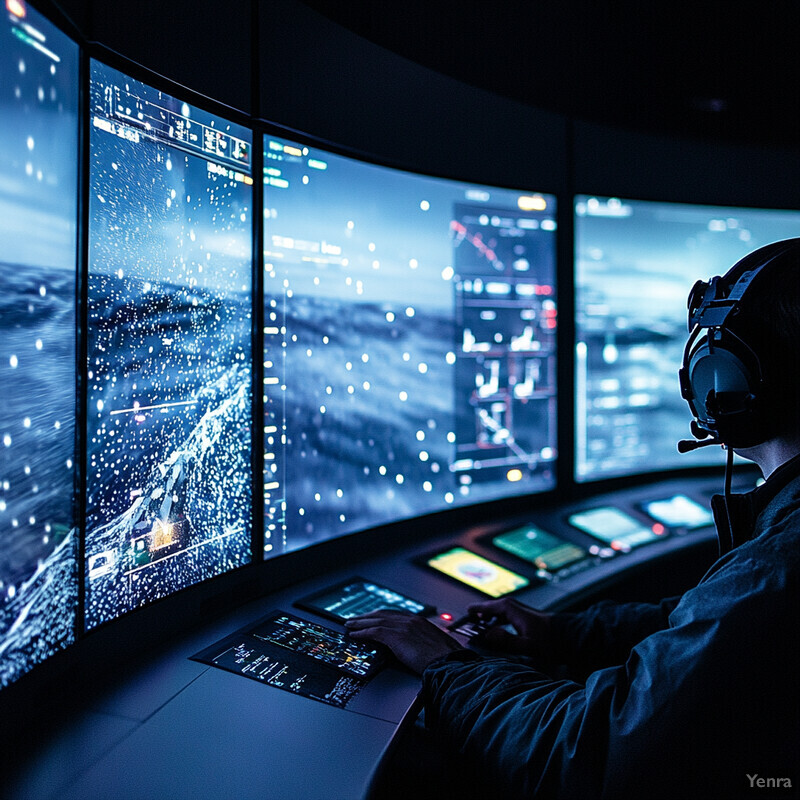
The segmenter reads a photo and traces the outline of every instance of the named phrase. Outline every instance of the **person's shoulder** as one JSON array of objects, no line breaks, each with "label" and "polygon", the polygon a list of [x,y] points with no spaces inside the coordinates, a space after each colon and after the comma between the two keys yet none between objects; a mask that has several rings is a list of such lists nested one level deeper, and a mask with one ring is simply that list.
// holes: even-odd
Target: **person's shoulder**
[{"label": "person's shoulder", "polygon": [[702,618],[719,619],[747,608],[752,612],[755,607],[763,605],[773,607],[777,604],[787,609],[796,607],[800,610],[800,602],[782,602],[791,596],[800,601],[797,596],[800,589],[800,508],[781,523],[733,549],[718,560],[695,587],[686,592],[670,618],[673,625]]},{"label": "person's shoulder", "polygon": [[754,537],[744,545],[747,556],[759,555],[761,560],[771,568],[800,569],[800,478],[794,481],[767,507],[758,520]]}]

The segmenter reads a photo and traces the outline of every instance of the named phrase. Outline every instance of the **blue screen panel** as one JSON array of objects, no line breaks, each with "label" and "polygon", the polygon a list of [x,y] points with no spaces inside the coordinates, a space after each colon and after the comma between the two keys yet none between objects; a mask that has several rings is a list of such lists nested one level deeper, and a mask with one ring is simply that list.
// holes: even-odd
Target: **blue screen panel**
[{"label": "blue screen panel", "polygon": [[0,406],[0,687],[9,684],[38,663],[73,641],[77,598],[76,545],[73,516],[75,385],[75,310],[76,278],[78,47],[38,13],[19,0],[9,4],[0,27],[0,321],[0,380],[3,396]]},{"label": "blue screen panel", "polygon": [[687,337],[687,297],[696,280],[723,274],[744,255],[773,241],[800,235],[800,212],[707,206],[577,196],[575,203],[576,271],[576,479],[580,481],[695,465],[724,464],[724,455],[719,447],[709,447],[679,455],[676,441],[690,437],[690,412],[680,393],[677,375]]},{"label": "blue screen panel", "polygon": [[86,597],[86,626],[91,627],[189,585],[251,561],[251,394],[252,218],[251,135],[248,130],[167,95],[95,61],[91,68],[91,130],[88,342]]},{"label": "blue screen panel", "polygon": [[272,555],[351,532],[456,506],[553,488],[556,453],[556,387],[555,200],[552,196],[433,178],[382,167],[269,136],[264,142],[265,184],[265,447],[266,553]]}]

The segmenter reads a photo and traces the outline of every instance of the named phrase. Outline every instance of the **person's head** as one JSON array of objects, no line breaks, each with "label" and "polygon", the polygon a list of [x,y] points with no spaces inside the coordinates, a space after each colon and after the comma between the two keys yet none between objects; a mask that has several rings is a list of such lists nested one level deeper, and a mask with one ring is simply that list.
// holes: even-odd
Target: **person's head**
[{"label": "person's head", "polygon": [[684,396],[689,402],[700,429],[737,449],[753,448],[777,437],[797,437],[800,433],[800,237],[771,244],[758,249],[738,262],[723,277],[696,285],[690,298],[690,319],[696,329],[687,346],[681,378]]}]

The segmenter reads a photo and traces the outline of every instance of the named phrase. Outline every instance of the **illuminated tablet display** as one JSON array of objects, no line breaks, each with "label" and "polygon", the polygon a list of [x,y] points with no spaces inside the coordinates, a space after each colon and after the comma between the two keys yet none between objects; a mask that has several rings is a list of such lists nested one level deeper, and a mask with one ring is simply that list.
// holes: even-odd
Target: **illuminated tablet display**
[{"label": "illuminated tablet display", "polygon": [[610,545],[613,549],[625,551],[658,539],[660,534],[627,514],[614,507],[602,507],[570,515],[568,519],[573,526]]},{"label": "illuminated tablet display", "polygon": [[252,179],[250,175],[250,132],[94,61],[91,65],[89,246],[86,564],[86,624],[89,628],[172,592],[251,561],[251,475]]},{"label": "illuminated tablet display", "polygon": [[535,565],[542,570],[553,572],[583,559],[589,555],[586,550],[532,525],[528,525],[493,537],[492,544],[497,547]]},{"label": "illuminated tablet display", "polygon": [[493,597],[499,597],[529,586],[529,579],[493,562],[462,547],[456,547],[429,558],[426,562],[429,566],[454,579]]},{"label": "illuminated tablet display", "polygon": [[691,529],[713,525],[713,516],[710,510],[699,503],[684,495],[678,494],[670,498],[646,502],[642,507],[654,519],[670,527]]},{"label": "illuminated tablet display", "polygon": [[660,469],[724,463],[724,454],[719,448],[705,447],[683,455],[677,452],[676,441],[690,437],[690,411],[679,390],[678,373],[687,336],[686,299],[696,280],[723,274],[744,255],[771,242],[800,235],[800,213],[793,211],[738,208],[628,200],[583,195],[575,199],[575,296],[576,330],[575,403],[576,479],[583,481]]},{"label": "illuminated tablet display", "polygon": [[268,135],[264,142],[264,351],[265,553],[270,556],[344,534],[454,506],[553,488],[556,451],[556,374],[555,199],[552,195],[444,180],[378,166]]},{"label": "illuminated tablet display", "polygon": [[78,593],[77,564],[77,535],[73,519],[76,348],[75,335],[79,59],[78,46],[22,0],[7,3],[0,25],[0,324],[0,582],[0,687],[7,686],[40,662],[73,641]]},{"label": "illuminated tablet display", "polygon": [[194,659],[281,689],[342,708],[365,687],[370,677],[383,666],[384,657],[371,646],[353,641],[345,634],[282,612],[274,612],[257,624],[229,636],[194,656]]},{"label": "illuminated tablet display", "polygon": [[421,615],[433,613],[434,609],[430,606],[410,598],[401,593],[376,583],[359,578],[353,578],[349,580],[297,601],[295,605],[336,620],[343,620],[382,609],[393,609]]}]

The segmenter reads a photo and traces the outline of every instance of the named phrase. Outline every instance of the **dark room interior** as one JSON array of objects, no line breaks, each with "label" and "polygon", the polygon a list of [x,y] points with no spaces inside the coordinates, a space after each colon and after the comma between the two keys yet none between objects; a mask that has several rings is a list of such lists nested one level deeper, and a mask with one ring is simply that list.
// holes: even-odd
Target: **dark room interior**
[{"label": "dark room interior", "polygon": [[[5,0],[0,57],[0,378],[6,398],[0,422],[0,794],[11,798],[387,798],[388,766],[420,719],[421,678],[383,647],[349,637],[344,622],[358,613],[388,607],[426,618],[484,659],[468,607],[501,596],[553,614],[582,611],[601,601],[654,603],[695,587],[720,554],[710,501],[726,481],[726,454],[718,445],[679,453],[676,442],[697,435],[677,373],[686,358],[688,291],[770,242],[800,237],[800,101],[796,3],[643,3],[314,0],[139,0]],[[728,468],[734,492],[748,492],[762,482],[756,465],[738,456]],[[740,792],[752,787],[768,766],[743,765]],[[563,796],[542,781],[537,797]]]}]

